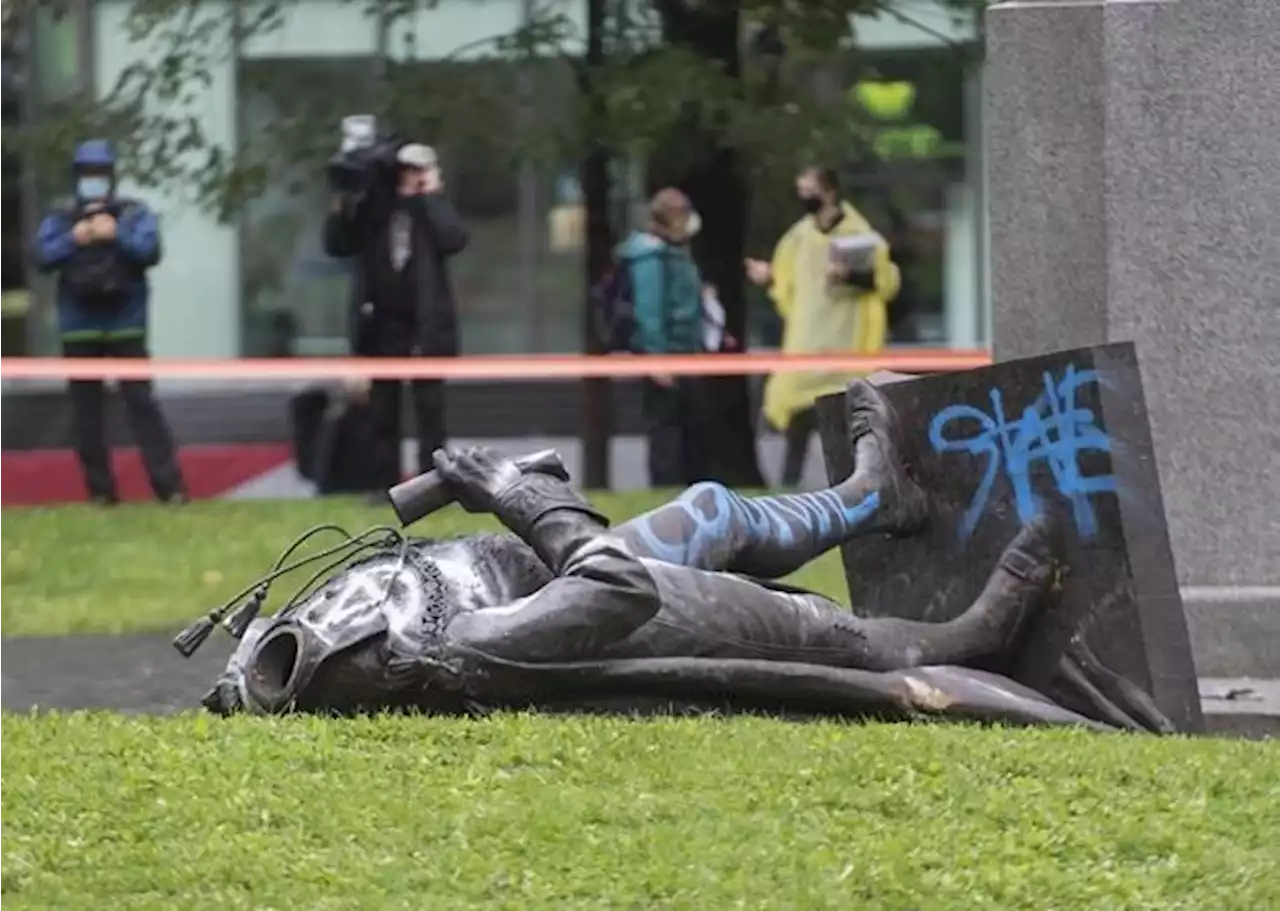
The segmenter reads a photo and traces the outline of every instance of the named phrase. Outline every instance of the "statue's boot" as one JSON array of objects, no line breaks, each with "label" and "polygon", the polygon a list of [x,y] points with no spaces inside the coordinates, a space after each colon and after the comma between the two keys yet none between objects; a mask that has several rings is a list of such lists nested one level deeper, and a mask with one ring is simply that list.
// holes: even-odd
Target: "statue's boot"
[{"label": "statue's boot", "polygon": [[956,619],[941,625],[946,632],[942,638],[954,636],[955,648],[959,653],[946,656],[948,664],[1007,654],[1014,647],[1049,594],[1059,567],[1059,536],[1056,519],[1042,515],[1023,527],[1002,554],[983,591],[965,613]]},{"label": "statue's boot", "polygon": [[903,456],[902,429],[894,409],[876,386],[864,380],[855,379],[847,386],[845,396],[848,419],[848,437],[854,460],[854,470],[851,476],[836,487],[846,500],[858,500],[873,492],[880,499],[875,520],[876,530],[897,536],[908,536],[919,532],[927,523],[929,514],[928,499],[924,491],[912,477]]}]

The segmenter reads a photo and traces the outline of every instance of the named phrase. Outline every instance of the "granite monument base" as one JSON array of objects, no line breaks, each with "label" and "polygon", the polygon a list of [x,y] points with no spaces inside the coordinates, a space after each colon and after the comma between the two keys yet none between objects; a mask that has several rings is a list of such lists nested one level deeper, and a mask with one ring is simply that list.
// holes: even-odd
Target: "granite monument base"
[{"label": "granite monument base", "polygon": [[1280,4],[1273,0],[1079,0],[1029,3],[1012,0],[987,6],[986,119],[988,130],[992,342],[997,361],[1054,349],[1132,340],[1139,352],[1176,565],[1193,626],[1215,629],[1208,641],[1230,647],[1198,669],[1207,676],[1257,674],[1280,680],[1279,658],[1256,633],[1280,624],[1280,471],[1275,470],[1280,439],[1280,234],[1274,227],[1280,191]]},{"label": "granite monument base", "polygon": [[[1005,667],[993,668],[1079,712],[1104,694],[1082,677],[1113,677],[1115,687],[1137,686],[1181,732],[1203,729],[1196,675],[1170,547],[1137,356],[1132,344],[1110,344],[1012,361],[972,371],[915,378],[873,377],[897,412],[904,435],[902,455],[932,500],[927,530],[910,538],[852,540],[841,550],[855,613],[943,622],[960,614],[976,598],[1001,552],[1022,526],[1045,508],[1063,513],[1065,569],[1054,600]],[[819,401],[823,450],[830,479],[846,478],[853,469],[844,397],[836,395]]]}]

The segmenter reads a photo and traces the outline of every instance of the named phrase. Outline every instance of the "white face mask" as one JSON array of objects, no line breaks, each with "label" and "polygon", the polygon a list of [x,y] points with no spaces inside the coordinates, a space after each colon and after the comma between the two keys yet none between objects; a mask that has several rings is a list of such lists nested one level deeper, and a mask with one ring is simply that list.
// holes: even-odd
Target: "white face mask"
[{"label": "white face mask", "polygon": [[81,200],[97,201],[107,197],[111,189],[111,179],[104,176],[83,176],[77,180],[77,194]]},{"label": "white face mask", "polygon": [[699,213],[695,210],[690,213],[685,226],[685,233],[687,238],[692,238],[698,234],[702,225]]}]

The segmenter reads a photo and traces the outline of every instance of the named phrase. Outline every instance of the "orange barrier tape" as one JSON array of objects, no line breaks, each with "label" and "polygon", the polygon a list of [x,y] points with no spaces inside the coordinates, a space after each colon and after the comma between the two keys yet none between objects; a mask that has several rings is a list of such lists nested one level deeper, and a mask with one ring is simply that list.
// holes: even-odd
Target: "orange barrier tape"
[{"label": "orange barrier tape", "polygon": [[359,379],[571,380],[585,378],[622,378],[659,374],[693,376],[724,375],[754,375],[790,372],[869,373],[880,369],[913,374],[973,369],[993,363],[989,352],[982,350],[910,349],[872,356],[844,355],[783,355],[772,353],[673,355],[572,355],[470,356],[454,358],[319,358],[188,360],[180,359],[0,358],[0,379],[129,379],[162,378],[316,380]]}]

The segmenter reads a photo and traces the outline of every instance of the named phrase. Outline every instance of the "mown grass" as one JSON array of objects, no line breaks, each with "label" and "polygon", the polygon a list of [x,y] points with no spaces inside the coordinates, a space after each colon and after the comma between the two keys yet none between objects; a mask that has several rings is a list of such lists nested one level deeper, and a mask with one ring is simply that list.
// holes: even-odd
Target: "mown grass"
[{"label": "mown grass", "polygon": [[[1263,743],[952,726],[790,724],[760,719],[638,721],[505,715],[477,721],[417,718],[219,720],[196,713],[165,719],[80,713],[4,716],[0,890],[12,909],[691,909],[1215,909],[1280,909],[1280,745]],[[355,531],[390,518],[389,512],[338,499],[330,502],[203,503],[184,508],[4,510],[1,619],[5,635],[171,630],[257,576],[296,534],[317,521],[337,521]],[[833,553],[801,574],[802,583],[843,598],[839,560]],[[496,527],[451,509],[414,531],[437,536]],[[615,519],[635,515],[663,496],[597,497]]]},{"label": "mown grass", "polygon": [[[202,502],[178,509],[138,504],[105,510],[82,506],[3,510],[0,525],[0,632],[7,636],[173,631],[239,590],[268,569],[284,547],[308,527],[319,522],[336,522],[355,534],[374,524],[396,523],[390,508],[372,508],[357,500],[336,498],[327,500]],[[470,516],[455,506],[413,526],[414,534],[441,537],[481,530],[499,529],[491,518]],[[624,520],[662,503],[672,492],[596,495],[591,499],[615,521]],[[801,583],[843,600],[847,598],[838,556],[832,552],[797,575]]]},{"label": "mown grass", "polygon": [[76,714],[4,718],[3,893],[11,908],[598,909],[1174,909],[1259,911],[1280,906],[1280,748],[1276,744],[945,726],[782,724],[755,719],[637,722],[507,715],[476,722],[419,718],[223,720],[191,715],[164,720]]}]

